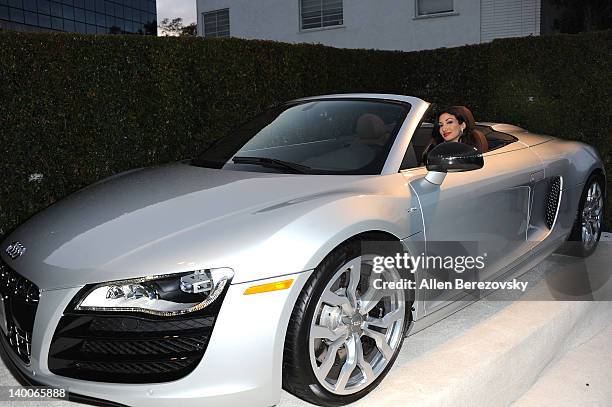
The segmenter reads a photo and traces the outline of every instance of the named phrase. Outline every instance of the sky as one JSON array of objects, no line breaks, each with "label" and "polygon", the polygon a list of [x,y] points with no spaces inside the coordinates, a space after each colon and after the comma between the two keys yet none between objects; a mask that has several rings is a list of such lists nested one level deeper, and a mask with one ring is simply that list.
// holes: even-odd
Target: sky
[{"label": "sky", "polygon": [[159,23],[165,18],[169,18],[171,19],[179,17],[183,18],[184,25],[196,22],[196,0],[157,0],[157,18]]}]

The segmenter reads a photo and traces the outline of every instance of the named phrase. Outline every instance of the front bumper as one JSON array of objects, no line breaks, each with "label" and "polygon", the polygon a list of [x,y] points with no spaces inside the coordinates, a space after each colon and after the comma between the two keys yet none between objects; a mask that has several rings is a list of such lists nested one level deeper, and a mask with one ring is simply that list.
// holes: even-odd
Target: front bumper
[{"label": "front bumper", "polygon": [[[165,383],[129,384],[106,383],[82,380],[56,375],[49,370],[48,361],[51,341],[64,310],[82,287],[45,291],[41,293],[32,336],[31,362],[28,366],[20,360],[3,338],[4,353],[19,375],[29,383],[66,388],[73,394],[86,397],[85,402],[107,401],[130,406],[164,406],[174,400],[180,400],[182,407],[207,405],[212,406],[271,406],[279,402],[282,381],[281,368],[286,329],[296,298],[312,271],[308,271],[260,281],[231,285],[224,299],[206,351],[201,361],[191,373],[181,379]],[[253,295],[243,295],[245,288],[255,284],[261,284],[293,278],[295,282],[289,289]]]}]

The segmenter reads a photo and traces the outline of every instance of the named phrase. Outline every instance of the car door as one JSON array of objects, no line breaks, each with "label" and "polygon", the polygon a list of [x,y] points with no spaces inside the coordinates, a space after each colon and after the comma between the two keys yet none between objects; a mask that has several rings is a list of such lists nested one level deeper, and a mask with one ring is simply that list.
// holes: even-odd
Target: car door
[{"label": "car door", "polygon": [[[423,166],[402,171],[412,192],[418,196],[421,207],[428,256],[451,255],[483,256],[485,267],[473,275],[465,275],[465,279],[484,281],[496,278],[517,260],[529,252],[527,237],[531,190],[534,183],[543,173],[540,159],[524,145],[517,141],[484,155],[484,167],[473,171],[448,173],[441,185],[435,185],[424,179],[427,171]],[[425,297],[425,311],[428,313],[444,305],[445,301],[457,299],[466,292],[444,290],[429,290]],[[448,281],[454,275],[446,270],[429,269],[420,276]]]}]

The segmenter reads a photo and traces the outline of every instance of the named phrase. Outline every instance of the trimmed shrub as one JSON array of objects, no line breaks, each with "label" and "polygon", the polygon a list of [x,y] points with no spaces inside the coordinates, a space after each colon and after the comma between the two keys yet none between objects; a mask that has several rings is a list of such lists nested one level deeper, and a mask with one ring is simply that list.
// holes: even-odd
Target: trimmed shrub
[{"label": "trimmed shrub", "polygon": [[612,31],[592,33],[499,40],[487,44],[409,53],[384,51],[338,49],[315,45],[229,39],[219,39],[124,36],[86,36],[74,34],[31,34],[0,31],[0,171],[4,178],[0,186],[0,234],[69,193],[105,177],[135,167],[149,166],[192,157],[227,131],[267,107],[295,98],[320,94],[352,92],[400,93],[417,96],[441,106],[461,103],[472,108],[477,119],[513,123],[537,132],[588,142],[597,147],[610,173],[612,156],[609,109]]}]

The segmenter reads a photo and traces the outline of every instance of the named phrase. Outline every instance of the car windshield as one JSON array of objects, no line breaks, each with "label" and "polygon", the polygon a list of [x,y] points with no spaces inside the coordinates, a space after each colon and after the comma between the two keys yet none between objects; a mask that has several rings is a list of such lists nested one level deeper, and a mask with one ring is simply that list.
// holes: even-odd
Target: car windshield
[{"label": "car windshield", "polygon": [[372,99],[334,99],[330,100],[313,100],[290,103],[263,113],[216,142],[197,158],[192,161],[192,165],[211,168],[246,171],[324,174],[380,174],[395,138],[410,108],[410,104]]}]

